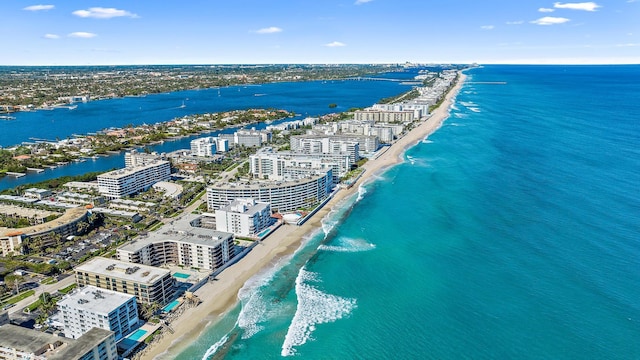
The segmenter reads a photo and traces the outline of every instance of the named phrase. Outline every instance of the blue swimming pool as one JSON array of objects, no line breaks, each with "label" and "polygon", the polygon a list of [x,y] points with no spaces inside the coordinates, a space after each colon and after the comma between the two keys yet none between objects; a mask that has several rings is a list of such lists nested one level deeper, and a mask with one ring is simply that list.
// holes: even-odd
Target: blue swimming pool
[{"label": "blue swimming pool", "polygon": [[190,277],[190,276],[191,275],[187,274],[177,272],[173,274],[174,277],[182,279],[186,279]]},{"label": "blue swimming pool", "polygon": [[262,231],[258,234],[258,237],[261,238],[267,234],[271,231],[271,228],[268,228]]},{"label": "blue swimming pool", "polygon": [[128,336],[128,340],[129,339],[136,341],[139,341],[147,332],[147,331],[142,329],[138,329],[132,334]]},{"label": "blue swimming pool", "polygon": [[180,304],[181,303],[177,300],[174,300],[163,308],[164,313],[165,312],[169,312],[175,308],[176,306]]}]

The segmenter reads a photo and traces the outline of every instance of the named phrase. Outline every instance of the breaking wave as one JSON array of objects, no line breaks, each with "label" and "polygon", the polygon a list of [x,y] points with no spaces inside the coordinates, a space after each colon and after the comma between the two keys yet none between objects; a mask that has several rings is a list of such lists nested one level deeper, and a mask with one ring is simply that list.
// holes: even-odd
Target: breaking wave
[{"label": "breaking wave", "polygon": [[337,238],[336,245],[323,245],[319,246],[319,250],[335,252],[349,252],[347,253],[368,251],[375,249],[376,247],[375,245],[370,243],[363,239],[343,237]]},{"label": "breaking wave", "polygon": [[224,337],[210,347],[205,353],[202,358],[202,360],[207,360],[217,352],[219,348],[223,346],[227,341],[229,339],[228,335],[225,335]]},{"label": "breaking wave", "polygon": [[356,300],[337,296],[325,293],[312,286],[307,282],[318,281],[317,274],[301,269],[296,280],[295,289],[298,301],[298,305],[291,324],[288,329],[281,351],[281,356],[290,356],[295,355],[296,351],[295,347],[305,344],[310,339],[313,332],[316,328],[316,325],[333,322],[349,315],[356,306]]}]

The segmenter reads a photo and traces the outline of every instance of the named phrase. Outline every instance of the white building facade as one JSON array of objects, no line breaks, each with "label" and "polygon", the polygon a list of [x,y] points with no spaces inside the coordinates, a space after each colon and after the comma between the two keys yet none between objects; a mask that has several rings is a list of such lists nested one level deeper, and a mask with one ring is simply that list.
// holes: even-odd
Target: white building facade
[{"label": "white building facade", "polygon": [[253,236],[257,235],[263,230],[269,227],[272,221],[271,214],[271,208],[269,203],[261,202],[251,198],[240,198],[233,201],[229,205],[215,211],[216,223],[216,230],[232,233],[238,236]]},{"label": "white building facade", "polygon": [[98,288],[93,286],[85,286],[58,302],[58,306],[64,326],[65,337],[77,339],[92,328],[96,327],[114,332],[116,341],[125,336],[137,328],[139,324],[138,311],[135,296]]},{"label": "white building facade", "polygon": [[116,170],[102,174],[97,176],[99,193],[110,199],[120,198],[147,189],[157,182],[162,181],[166,181],[170,179],[171,169],[169,161],[154,161],[146,165]]},{"label": "white building facade", "polygon": [[270,203],[272,209],[280,212],[306,208],[323,201],[329,196],[333,187],[333,180],[332,169],[325,170],[315,170],[306,177],[291,181],[253,181],[249,183],[231,183],[223,181],[218,181],[207,188],[207,204],[210,211],[222,208],[238,198],[253,198],[259,201]]}]

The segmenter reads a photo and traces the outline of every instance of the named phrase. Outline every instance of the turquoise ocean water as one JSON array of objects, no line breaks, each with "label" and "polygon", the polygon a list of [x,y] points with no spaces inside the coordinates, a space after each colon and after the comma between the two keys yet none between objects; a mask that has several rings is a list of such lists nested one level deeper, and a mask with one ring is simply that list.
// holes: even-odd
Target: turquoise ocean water
[{"label": "turquoise ocean water", "polygon": [[271,359],[284,357],[322,359],[640,359],[640,141],[640,66],[488,66],[468,71],[469,76],[442,128],[404,154],[404,161],[369,182],[324,221],[323,229],[308,237],[297,253],[253,278],[240,292],[240,304],[200,336],[177,359]]}]

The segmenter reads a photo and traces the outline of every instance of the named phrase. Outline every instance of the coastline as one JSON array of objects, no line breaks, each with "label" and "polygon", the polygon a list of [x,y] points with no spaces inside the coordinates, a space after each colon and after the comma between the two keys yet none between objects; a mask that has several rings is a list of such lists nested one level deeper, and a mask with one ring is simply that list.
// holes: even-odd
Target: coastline
[{"label": "coastline", "polygon": [[369,161],[363,166],[365,171],[353,186],[348,189],[341,189],[328,203],[301,226],[287,225],[282,226],[269,236],[242,259],[218,275],[215,282],[209,282],[194,293],[203,301],[198,306],[185,309],[181,315],[170,323],[174,333],[164,331],[159,341],[153,342],[135,358],[144,360],[173,358],[182,351],[205,330],[209,324],[216,321],[237,303],[237,294],[247,280],[269,267],[276,265],[281,258],[296,251],[305,237],[320,228],[322,219],[345,199],[358,191],[358,187],[374,179],[376,175],[390,167],[401,162],[405,151],[437,130],[449,116],[450,107],[466,79],[466,75],[460,70],[456,85],[447,93],[443,102],[428,118],[390,146],[387,150],[375,159]]}]

